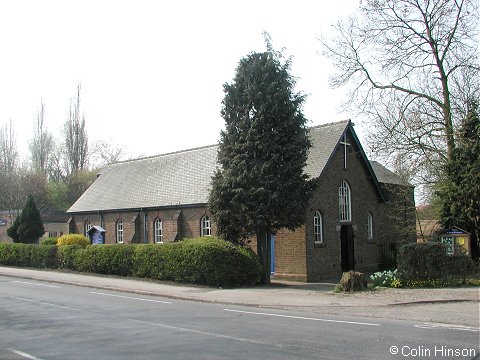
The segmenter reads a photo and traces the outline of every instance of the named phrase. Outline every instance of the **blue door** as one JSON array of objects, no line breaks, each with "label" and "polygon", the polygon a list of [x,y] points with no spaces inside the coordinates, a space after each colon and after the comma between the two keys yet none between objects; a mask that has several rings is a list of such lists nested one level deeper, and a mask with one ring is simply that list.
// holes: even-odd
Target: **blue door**
[{"label": "blue door", "polygon": [[271,275],[274,275],[275,273],[275,244],[274,246],[275,240],[275,235],[272,234],[271,237],[271,241],[270,252],[271,256],[270,261],[270,267]]}]

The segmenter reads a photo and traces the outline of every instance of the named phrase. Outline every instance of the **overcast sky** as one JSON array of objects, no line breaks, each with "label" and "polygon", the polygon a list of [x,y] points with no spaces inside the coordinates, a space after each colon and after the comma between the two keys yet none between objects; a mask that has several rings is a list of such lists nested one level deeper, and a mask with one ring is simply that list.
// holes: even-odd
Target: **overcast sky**
[{"label": "overcast sky", "polygon": [[303,111],[312,126],[345,119],[350,115],[337,113],[343,91],[329,89],[328,76],[333,69],[327,60],[318,54],[320,47],[317,37],[329,32],[332,24],[352,13],[360,0],[323,1],[313,0],[282,1],[276,0],[204,1],[66,1],[2,1],[0,7],[0,126],[12,119],[16,132],[18,146],[23,156],[28,156],[27,143],[32,137],[34,121],[43,99],[45,106],[45,120],[48,130],[60,140],[63,124],[67,118],[70,99],[74,97],[77,84],[82,83],[81,107],[84,111],[89,137],[93,140],[101,138],[125,146],[130,156],[151,155],[217,143],[224,123],[220,113],[224,82],[232,82],[239,59],[251,52],[265,50],[263,31],[270,33],[275,49],[286,48],[285,54],[293,56],[292,75],[298,77],[297,89],[309,94]]}]

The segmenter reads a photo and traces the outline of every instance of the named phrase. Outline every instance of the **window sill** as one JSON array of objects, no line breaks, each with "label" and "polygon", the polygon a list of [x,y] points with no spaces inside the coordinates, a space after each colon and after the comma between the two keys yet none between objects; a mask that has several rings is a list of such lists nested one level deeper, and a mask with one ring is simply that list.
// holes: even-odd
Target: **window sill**
[{"label": "window sill", "polygon": [[314,242],[314,248],[325,248],[326,246],[324,242]]}]

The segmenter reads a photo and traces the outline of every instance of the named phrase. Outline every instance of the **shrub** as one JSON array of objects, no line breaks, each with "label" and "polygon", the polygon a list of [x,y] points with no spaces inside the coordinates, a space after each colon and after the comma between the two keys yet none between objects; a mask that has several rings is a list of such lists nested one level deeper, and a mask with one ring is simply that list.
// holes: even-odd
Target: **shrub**
[{"label": "shrub", "polygon": [[156,245],[138,245],[135,250],[133,276],[148,277],[186,283],[193,283],[220,286],[236,286],[253,284],[258,281],[260,274],[260,266],[256,255],[251,250],[214,238],[199,238],[185,240],[175,243]]},{"label": "shrub", "polygon": [[42,246],[34,245],[30,246],[30,262],[28,266],[35,268],[57,268],[57,247],[54,245],[46,245]]},{"label": "shrub", "polygon": [[80,271],[104,274],[126,276],[131,275],[133,264],[133,257],[135,245],[129,244],[114,244],[110,245],[96,245],[87,247],[76,252],[74,262],[76,270]]},{"label": "shrub", "polygon": [[26,244],[18,243],[12,244],[0,244],[0,265],[11,266],[29,266],[30,246]]},{"label": "shrub", "polygon": [[202,238],[198,239],[188,239],[178,243],[178,248],[171,253],[172,257],[171,261],[173,276],[174,280],[179,282],[196,283],[219,286],[235,286],[251,284],[258,282],[260,275],[260,267],[257,256],[250,250],[216,238]]},{"label": "shrub", "polygon": [[50,237],[46,239],[45,239],[40,242],[40,245],[57,245],[57,243],[58,237]]},{"label": "shrub", "polygon": [[77,245],[65,245],[57,247],[57,266],[60,268],[74,270],[76,269],[75,264],[76,253],[82,248],[81,246],[76,244]]},{"label": "shrub", "polygon": [[61,236],[57,241],[57,245],[61,246],[64,245],[78,245],[84,248],[86,248],[89,244],[90,246],[90,240],[86,237],[84,235],[78,234],[68,234]]},{"label": "shrub", "polygon": [[426,242],[424,243],[413,243],[402,246],[400,250],[400,255],[398,259],[398,269],[399,275],[402,280],[420,280],[439,279],[444,277],[446,270],[446,249],[442,243]]},{"label": "shrub", "polygon": [[472,260],[469,256],[464,254],[452,255],[447,255],[445,245],[433,242],[415,243],[405,245],[401,248],[398,265],[399,276],[405,286],[418,287],[422,284],[427,287],[437,287],[454,285],[458,285],[460,279],[464,283],[467,276],[471,274],[474,270],[474,264]]},{"label": "shrub", "polygon": [[56,246],[40,246],[33,244],[13,243],[15,244],[0,244],[0,265],[25,267],[44,268],[55,268],[57,263],[56,258]]},{"label": "shrub", "polygon": [[[178,243],[173,243],[171,244],[157,244],[139,245],[135,247],[133,263],[132,276],[162,280],[173,280],[171,261],[168,260],[172,258],[171,252],[178,246],[174,245]],[[171,265],[167,265],[167,261]]]}]

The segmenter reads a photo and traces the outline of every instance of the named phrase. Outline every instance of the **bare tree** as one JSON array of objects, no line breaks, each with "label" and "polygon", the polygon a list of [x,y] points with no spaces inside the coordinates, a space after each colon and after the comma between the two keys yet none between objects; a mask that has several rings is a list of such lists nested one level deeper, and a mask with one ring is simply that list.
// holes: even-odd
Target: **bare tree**
[{"label": "bare tree", "polygon": [[65,148],[70,174],[74,174],[87,168],[88,160],[88,139],[85,124],[85,115],[80,110],[80,99],[81,85],[78,83],[76,98],[71,100],[68,119],[65,125],[64,132],[65,130]]},{"label": "bare tree", "polygon": [[13,172],[17,166],[18,158],[18,153],[15,133],[12,120],[3,127],[3,129],[0,128],[0,170],[7,174]]},{"label": "bare tree", "polygon": [[46,177],[50,176],[51,165],[50,163],[54,144],[52,135],[48,132],[44,123],[45,106],[42,100],[40,109],[37,115],[35,123],[34,136],[30,144],[31,159],[34,171],[42,174]]},{"label": "bare tree", "polygon": [[330,58],[338,71],[329,78],[333,87],[349,86],[348,99],[345,104],[349,108],[357,110],[369,120],[370,144],[375,144],[373,152],[395,158],[391,155],[403,157],[403,162],[416,169],[420,178],[428,182],[432,176],[431,165],[449,159],[455,144],[455,124],[465,113],[466,99],[479,94],[478,37],[478,5],[476,0],[363,0],[358,16],[336,24],[334,38],[330,40],[321,39],[324,54]]},{"label": "bare tree", "polygon": [[124,159],[126,155],[125,148],[120,145],[115,144],[104,140],[99,140],[94,143],[93,148],[91,152],[90,165],[92,167],[102,167],[108,164],[115,163]]}]

